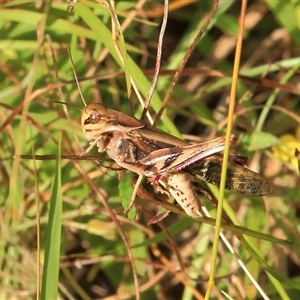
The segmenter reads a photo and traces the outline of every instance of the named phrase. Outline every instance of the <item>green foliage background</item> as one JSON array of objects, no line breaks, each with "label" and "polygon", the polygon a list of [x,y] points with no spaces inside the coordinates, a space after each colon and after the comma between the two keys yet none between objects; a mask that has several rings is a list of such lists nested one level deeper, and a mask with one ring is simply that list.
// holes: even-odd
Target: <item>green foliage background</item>
[{"label": "green foliage background", "polygon": [[[117,187],[120,179],[109,163],[90,161],[62,160],[60,165],[53,160],[21,160],[19,155],[40,155],[57,154],[61,136],[61,154],[74,156],[89,146],[80,127],[81,110],[84,106],[79,95],[67,49],[70,49],[83,94],[87,103],[102,101],[110,108],[140,117],[142,109],[134,93],[128,98],[124,69],[113,43],[111,16],[106,7],[98,2],[87,1],[76,5],[71,13],[67,12],[67,3],[59,1],[31,2],[11,0],[0,3],[0,197],[0,267],[0,294],[9,299],[35,298],[41,278],[38,257],[42,267],[48,265],[46,278],[56,278],[56,267],[60,270],[58,283],[43,281],[44,298],[59,296],[66,299],[78,299],[103,298],[116,295],[121,299],[135,298],[133,273],[126,249],[115,222],[101,200],[107,202],[120,222],[134,257],[142,299],[191,299],[205,294],[210,267],[210,258],[214,227],[199,220],[192,220],[183,215],[171,213],[160,225],[146,225],[160,208],[142,199],[137,199],[138,218],[134,221],[125,216]],[[239,136],[235,152],[249,156],[249,167],[258,171],[270,182],[271,193],[263,198],[255,198],[231,192],[226,193],[228,209],[241,225],[246,236],[252,235],[250,229],[260,238],[250,238],[253,249],[249,249],[235,237],[235,228],[227,228],[224,233],[266,295],[273,299],[299,299],[299,193],[298,162],[294,155],[295,148],[300,148],[299,110],[300,22],[300,1],[249,1],[247,12],[234,132]],[[166,111],[158,126],[162,129],[175,135],[196,136],[202,140],[208,140],[224,133],[240,8],[240,1],[222,1],[209,27],[190,59],[168,103]],[[147,95],[153,74],[163,3],[158,1],[118,1],[115,8],[120,24],[124,26],[123,35],[128,56],[126,75],[131,74],[144,99]],[[159,109],[174,72],[203,24],[212,5],[211,1],[175,1],[170,1],[167,29],[164,38],[162,69],[150,109],[153,116]],[[216,263],[217,271],[212,299],[224,299],[225,294],[234,299],[259,298],[261,294],[238,264],[236,259],[222,243]],[[47,255],[51,248],[60,251],[60,260]],[[49,214],[56,201],[62,201],[62,207]],[[213,216],[216,211],[206,199],[202,199]],[[91,185],[91,179],[98,188],[97,194]],[[64,101],[68,106],[61,105],[53,101]],[[179,263],[186,267],[178,273]],[[217,188],[212,186],[212,192],[217,194]],[[59,223],[62,222],[61,239]]]}]

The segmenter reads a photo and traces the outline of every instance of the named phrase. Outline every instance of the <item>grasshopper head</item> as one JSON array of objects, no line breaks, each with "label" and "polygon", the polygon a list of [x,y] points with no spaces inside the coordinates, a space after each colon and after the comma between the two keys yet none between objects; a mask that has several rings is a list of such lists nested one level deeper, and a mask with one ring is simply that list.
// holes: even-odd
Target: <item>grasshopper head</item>
[{"label": "grasshopper head", "polygon": [[85,107],[82,113],[81,122],[82,129],[86,137],[89,141],[92,141],[98,138],[102,134],[107,131],[107,125],[106,127],[107,119],[107,109],[104,105],[97,103],[91,103]]}]

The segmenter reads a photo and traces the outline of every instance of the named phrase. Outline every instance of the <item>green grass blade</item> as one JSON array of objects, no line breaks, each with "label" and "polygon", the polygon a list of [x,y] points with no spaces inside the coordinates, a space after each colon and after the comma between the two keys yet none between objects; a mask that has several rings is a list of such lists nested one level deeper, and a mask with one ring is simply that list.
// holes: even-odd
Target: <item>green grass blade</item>
[{"label": "green grass blade", "polygon": [[60,140],[57,154],[56,175],[53,182],[52,195],[50,201],[49,215],[47,231],[46,236],[47,236],[45,252],[44,264],[44,268],[42,282],[41,299],[57,299],[58,287],[59,266],[60,258],[61,235],[62,217],[62,205],[61,182],[61,162],[60,158],[61,152],[61,138]]},{"label": "green grass blade", "polygon": [[[123,65],[119,58],[112,40],[110,31],[104,24],[87,6],[81,3],[77,7],[76,5],[77,12],[80,16],[87,24],[99,37],[99,38],[108,49],[110,53],[114,58],[120,67],[123,68]],[[146,98],[150,88],[150,84],[147,78],[142,71],[129,55],[127,56],[128,62],[128,66],[130,70],[133,79],[141,93]],[[178,131],[171,120],[166,116],[164,116],[164,123],[168,130],[174,134],[179,135]],[[155,91],[152,98],[151,104],[156,112],[158,112],[160,108],[161,102],[160,98]]]}]

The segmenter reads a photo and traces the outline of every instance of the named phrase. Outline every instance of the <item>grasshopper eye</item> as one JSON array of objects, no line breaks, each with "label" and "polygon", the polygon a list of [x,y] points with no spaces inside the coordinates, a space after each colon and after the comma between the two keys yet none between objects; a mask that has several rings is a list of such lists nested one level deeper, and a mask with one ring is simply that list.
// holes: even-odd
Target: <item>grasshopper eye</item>
[{"label": "grasshopper eye", "polygon": [[96,110],[92,110],[90,114],[88,120],[87,118],[86,123],[92,124],[96,124],[99,123],[100,119],[101,121],[101,116],[99,112]]},{"label": "grasshopper eye", "polygon": [[103,127],[106,121],[107,110],[105,106],[98,103],[92,103],[87,106],[84,109],[82,113],[81,119],[81,123],[84,130],[84,131],[92,129],[91,128],[91,126],[94,130],[97,126]]}]

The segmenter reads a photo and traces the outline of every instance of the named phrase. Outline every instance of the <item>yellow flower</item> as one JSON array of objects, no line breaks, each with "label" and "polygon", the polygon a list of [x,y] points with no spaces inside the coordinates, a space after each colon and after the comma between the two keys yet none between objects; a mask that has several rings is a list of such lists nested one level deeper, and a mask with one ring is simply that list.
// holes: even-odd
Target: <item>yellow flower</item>
[{"label": "yellow flower", "polygon": [[299,126],[296,131],[296,135],[289,134],[285,134],[280,137],[279,138],[281,142],[282,143],[273,147],[272,146],[273,156],[286,163],[288,167],[292,168],[292,169],[297,171],[298,169],[298,159],[295,155],[295,151],[296,147],[300,152],[300,126]]}]

